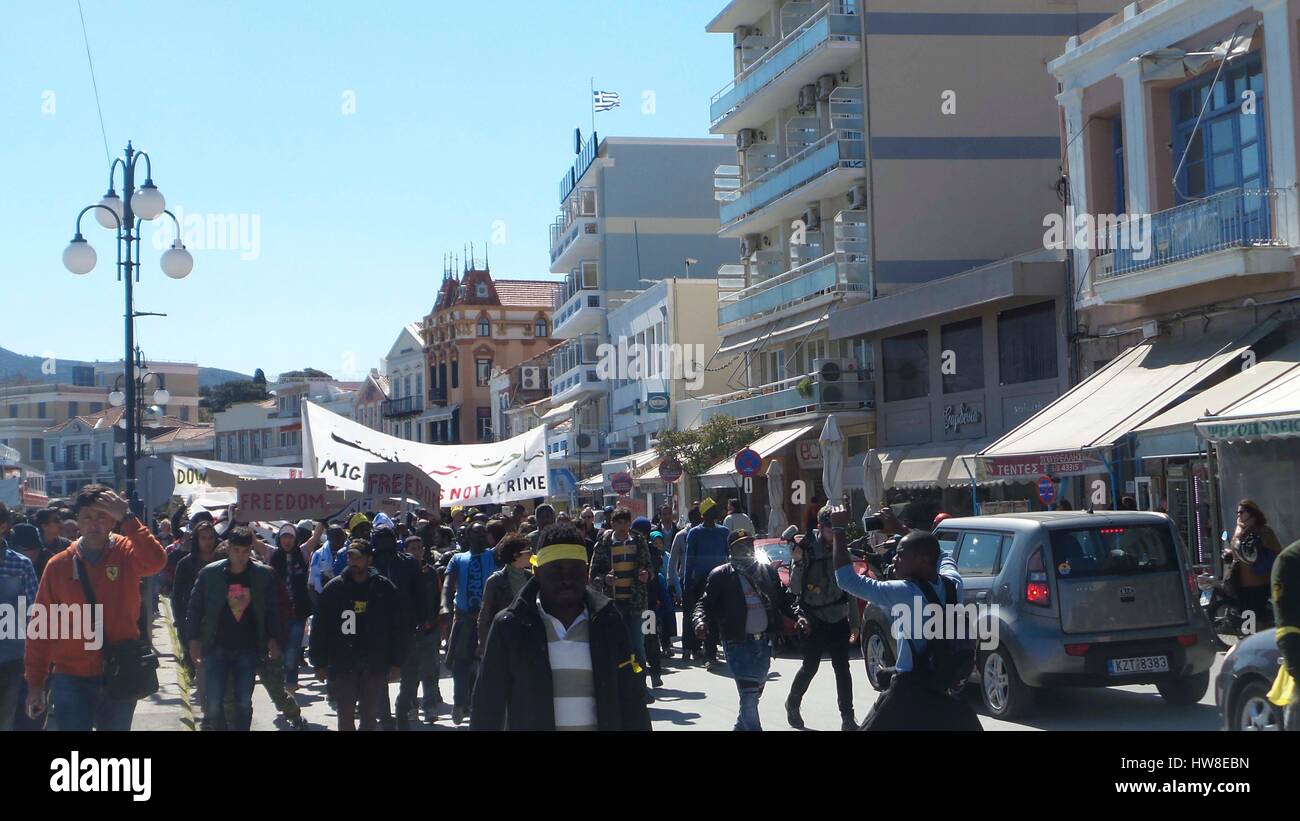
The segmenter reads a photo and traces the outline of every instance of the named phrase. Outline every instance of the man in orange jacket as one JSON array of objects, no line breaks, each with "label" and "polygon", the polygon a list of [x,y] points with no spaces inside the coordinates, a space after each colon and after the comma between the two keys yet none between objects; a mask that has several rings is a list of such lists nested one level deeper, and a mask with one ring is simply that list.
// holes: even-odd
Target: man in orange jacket
[{"label": "man in orange jacket", "polygon": [[[136,702],[108,699],[103,680],[103,646],[139,637],[140,579],[158,573],[166,564],[165,550],[144,524],[130,512],[128,502],[104,485],[90,484],[77,494],[73,508],[82,537],[49,560],[41,579],[32,619],[45,615],[45,630],[29,630],[24,673],[28,684],[27,713],[34,718],[46,709],[45,684],[49,677],[54,729],[129,731]],[[79,572],[87,574],[97,607],[89,608]],[[111,533],[120,524],[121,535]]]}]

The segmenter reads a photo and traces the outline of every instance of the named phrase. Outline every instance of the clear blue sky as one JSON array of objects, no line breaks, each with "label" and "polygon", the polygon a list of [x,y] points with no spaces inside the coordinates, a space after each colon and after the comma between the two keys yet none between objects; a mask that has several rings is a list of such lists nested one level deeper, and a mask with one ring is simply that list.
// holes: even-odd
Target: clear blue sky
[{"label": "clear blue sky", "polygon": [[[165,278],[148,227],[136,308],[169,316],[138,319],[138,339],[147,356],[266,374],[307,366],[350,376],[376,365],[403,325],[428,312],[445,254],[473,241],[481,254],[499,219],[505,242],[490,246],[491,268],[498,278],[549,278],[548,227],[558,210],[558,182],[573,159],[573,128],[591,131],[589,83],[622,94],[622,108],[595,116],[600,134],[627,136],[705,136],[709,97],[730,79],[731,40],[703,32],[722,0],[580,0],[469,2],[261,2],[82,0],[110,151],[117,157],[129,138],[153,158],[155,181],[172,209],[191,214],[242,214],[260,221],[260,248],[239,250],[194,250],[195,270],[185,281]],[[83,231],[100,256],[98,266],[86,277],[73,277],[60,264],[78,210],[102,197],[109,177],[75,0],[0,0],[0,139],[8,194],[0,198],[0,242],[5,296],[0,346],[22,353],[90,360],[119,358],[122,346],[122,287],[113,276],[114,242],[87,214]],[[642,93],[654,92],[655,114],[642,114]],[[355,94],[355,115],[341,112],[347,92]]]}]

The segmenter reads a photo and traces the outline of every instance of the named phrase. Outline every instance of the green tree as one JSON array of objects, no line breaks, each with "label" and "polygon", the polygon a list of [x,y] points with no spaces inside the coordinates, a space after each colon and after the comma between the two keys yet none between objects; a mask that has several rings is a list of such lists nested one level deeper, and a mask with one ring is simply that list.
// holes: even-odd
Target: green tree
[{"label": "green tree", "polygon": [[761,430],[751,426],[742,426],[732,416],[716,415],[699,427],[687,430],[667,430],[660,433],[657,449],[661,457],[677,459],[687,474],[698,477],[723,458],[730,457],[761,436]]},{"label": "green tree", "polygon": [[252,382],[256,385],[260,385],[264,390],[267,382],[264,371],[260,368],[257,368],[253,377]]},{"label": "green tree", "polygon": [[200,389],[200,409],[206,409],[211,413],[218,413],[237,403],[261,401],[270,397],[265,388],[265,384],[259,384],[251,380],[238,380],[223,383],[210,387],[205,386]]}]

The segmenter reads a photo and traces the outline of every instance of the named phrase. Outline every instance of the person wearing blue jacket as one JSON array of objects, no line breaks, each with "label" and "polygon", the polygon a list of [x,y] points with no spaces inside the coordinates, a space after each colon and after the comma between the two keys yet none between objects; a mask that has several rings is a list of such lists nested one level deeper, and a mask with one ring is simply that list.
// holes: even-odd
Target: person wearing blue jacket
[{"label": "person wearing blue jacket", "polygon": [[905,636],[898,643],[898,657],[888,689],[876,702],[860,729],[866,730],[982,730],[981,725],[972,707],[964,700],[949,696],[946,691],[915,672],[916,664],[915,653],[925,657],[929,643],[925,638],[911,635],[917,608],[922,608],[929,599],[922,587],[926,586],[943,606],[961,605],[964,594],[964,585],[953,557],[945,553],[932,533],[922,530],[907,530],[886,506],[879,511],[885,533],[903,533],[896,549],[894,564],[896,579],[881,581],[858,575],[853,566],[845,531],[849,513],[845,508],[832,509],[831,522],[834,538],[835,578],[841,589],[890,613],[895,620],[895,634]]},{"label": "person wearing blue jacket", "polygon": [[[699,507],[704,522],[699,526],[691,529],[687,536],[683,557],[683,612],[689,614],[694,612],[696,604],[702,595],[709,573],[715,568],[729,562],[729,530],[718,523],[719,512],[713,499],[705,498]],[[715,630],[710,629],[701,652],[698,644],[684,651],[684,659],[688,660],[692,657],[712,663],[716,661],[718,639]]]}]

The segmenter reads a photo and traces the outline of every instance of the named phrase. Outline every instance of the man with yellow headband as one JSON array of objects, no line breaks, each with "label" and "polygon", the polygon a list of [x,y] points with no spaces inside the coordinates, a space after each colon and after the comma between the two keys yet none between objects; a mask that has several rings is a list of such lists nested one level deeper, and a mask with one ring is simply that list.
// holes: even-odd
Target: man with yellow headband
[{"label": "man with yellow headband", "polygon": [[489,632],[473,697],[470,730],[588,730],[619,731],[651,729],[644,682],[621,615],[612,601],[588,587],[587,551],[576,526],[562,521],[544,530],[534,557],[535,573],[505,610],[497,615]]},{"label": "man with yellow headband", "polygon": [[1268,696],[1270,702],[1283,709],[1283,728],[1289,731],[1300,731],[1300,696],[1297,692],[1296,682],[1300,679],[1300,541],[1296,541],[1283,550],[1274,562],[1271,575],[1271,583],[1277,642],[1281,657],[1277,677]]}]

